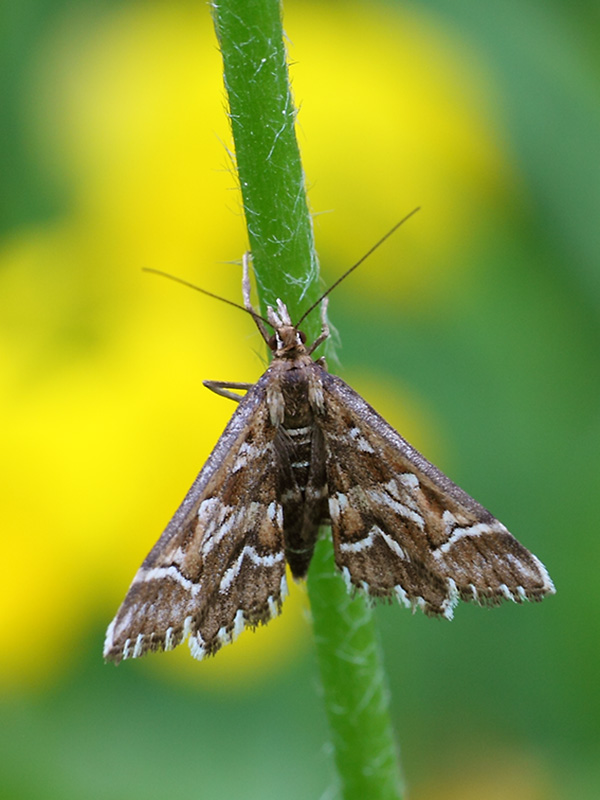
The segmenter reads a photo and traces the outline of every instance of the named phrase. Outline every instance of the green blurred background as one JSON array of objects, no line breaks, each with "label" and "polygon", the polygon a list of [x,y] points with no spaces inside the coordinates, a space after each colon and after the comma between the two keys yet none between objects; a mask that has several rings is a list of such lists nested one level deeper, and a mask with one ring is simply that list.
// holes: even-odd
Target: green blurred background
[{"label": "green blurred background", "polygon": [[[142,266],[168,270],[236,301],[241,297],[238,260],[247,244],[231,158],[221,68],[208,7],[202,3],[27,0],[3,6],[0,291],[2,561],[0,783],[3,798],[313,798],[334,796],[335,783],[303,589],[295,589],[280,618],[204,663],[193,662],[185,649],[114,667],[101,662],[103,634],[136,569],[181,500],[234,407],[202,389],[202,379],[255,380],[264,368],[262,345],[249,320],[234,310],[139,272]],[[451,625],[388,606],[376,610],[392,692],[392,708],[412,800],[596,798],[600,797],[597,567],[599,486],[600,122],[597,4],[568,2],[425,0],[417,3],[287,2],[285,12],[299,131],[325,284],[330,283],[413,206],[424,209],[331,297],[330,315],[341,339],[336,369],[422,451],[493,512],[546,563],[558,593],[539,605],[482,609],[461,604]]]}]

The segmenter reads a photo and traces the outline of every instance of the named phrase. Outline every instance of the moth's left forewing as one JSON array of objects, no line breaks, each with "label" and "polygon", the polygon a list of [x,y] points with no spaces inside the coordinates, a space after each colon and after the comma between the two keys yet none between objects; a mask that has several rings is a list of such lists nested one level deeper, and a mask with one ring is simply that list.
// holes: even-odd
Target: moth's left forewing
[{"label": "moth's left forewing", "polygon": [[111,660],[140,656],[150,650],[171,649],[188,637],[192,654],[198,658],[211,654],[230,641],[245,627],[266,622],[279,612],[286,589],[282,510],[278,500],[272,448],[274,432],[264,400],[264,383],[261,379],[243,399],[186,497],[166,529],[139,569],[121,607],[107,632],[104,655]]},{"label": "moth's left forewing", "polygon": [[336,561],[349,583],[376,596],[396,597],[407,606],[420,607],[428,614],[450,617],[458,599],[495,603],[505,599],[517,601],[538,600],[555,591],[544,565],[511,535],[502,523],[451,481],[407,442],[351,388],[337,377],[325,374],[326,404],[322,425],[325,434],[330,514]]}]

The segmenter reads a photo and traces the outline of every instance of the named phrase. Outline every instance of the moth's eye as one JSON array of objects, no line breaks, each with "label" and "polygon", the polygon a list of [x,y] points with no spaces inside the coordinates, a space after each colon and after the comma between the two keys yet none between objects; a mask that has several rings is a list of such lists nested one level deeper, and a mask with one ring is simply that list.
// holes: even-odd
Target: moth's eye
[{"label": "moth's eye", "polygon": [[277,349],[277,343],[275,334],[273,334],[269,339],[267,343],[269,348],[273,351],[275,352]]},{"label": "moth's eye", "polygon": [[307,339],[306,334],[302,331],[298,331],[299,336],[302,343],[303,344],[305,344]]}]

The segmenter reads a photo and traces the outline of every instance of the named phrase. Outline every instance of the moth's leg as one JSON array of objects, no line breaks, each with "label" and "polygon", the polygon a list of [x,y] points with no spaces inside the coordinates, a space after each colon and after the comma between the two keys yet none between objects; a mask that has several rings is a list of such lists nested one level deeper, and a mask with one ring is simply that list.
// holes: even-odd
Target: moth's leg
[{"label": "moth's leg", "polygon": [[249,311],[253,318],[257,327],[263,338],[268,344],[270,336],[261,319],[259,318],[258,313],[252,304],[250,296],[251,292],[251,288],[249,272],[249,264],[251,255],[249,252],[245,252],[243,256],[243,281],[242,285],[243,291],[243,299],[245,308]]},{"label": "moth's leg", "polygon": [[203,383],[205,387],[219,395],[233,400],[239,403],[244,396],[228,390],[233,389],[243,390],[247,391],[254,385],[250,383],[226,382],[205,380]]},{"label": "moth's leg", "polygon": [[328,298],[326,296],[321,303],[321,317],[322,325],[321,332],[315,341],[312,343],[308,349],[308,354],[312,354],[317,347],[321,344],[329,337],[330,331],[327,319]]},{"label": "moth's leg", "polygon": [[244,305],[247,310],[251,312],[255,312],[251,302],[251,288],[249,272],[249,262],[251,254],[247,251],[243,255],[242,261],[243,269],[243,280],[242,284]]}]

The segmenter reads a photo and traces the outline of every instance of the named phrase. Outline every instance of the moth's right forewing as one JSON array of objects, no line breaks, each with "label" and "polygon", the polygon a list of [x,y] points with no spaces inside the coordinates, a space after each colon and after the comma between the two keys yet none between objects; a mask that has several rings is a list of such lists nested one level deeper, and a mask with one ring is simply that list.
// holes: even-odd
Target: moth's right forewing
[{"label": "moth's right forewing", "polygon": [[459,598],[494,603],[507,599],[517,602],[540,599],[554,592],[553,584],[540,561],[514,538],[499,520],[456,485],[408,443],[350,387],[338,378],[328,375],[325,383],[326,411],[323,426],[327,448],[327,475],[330,513],[336,561],[350,585],[363,589],[373,596],[396,597],[405,605],[422,608],[428,614],[450,617]]}]

